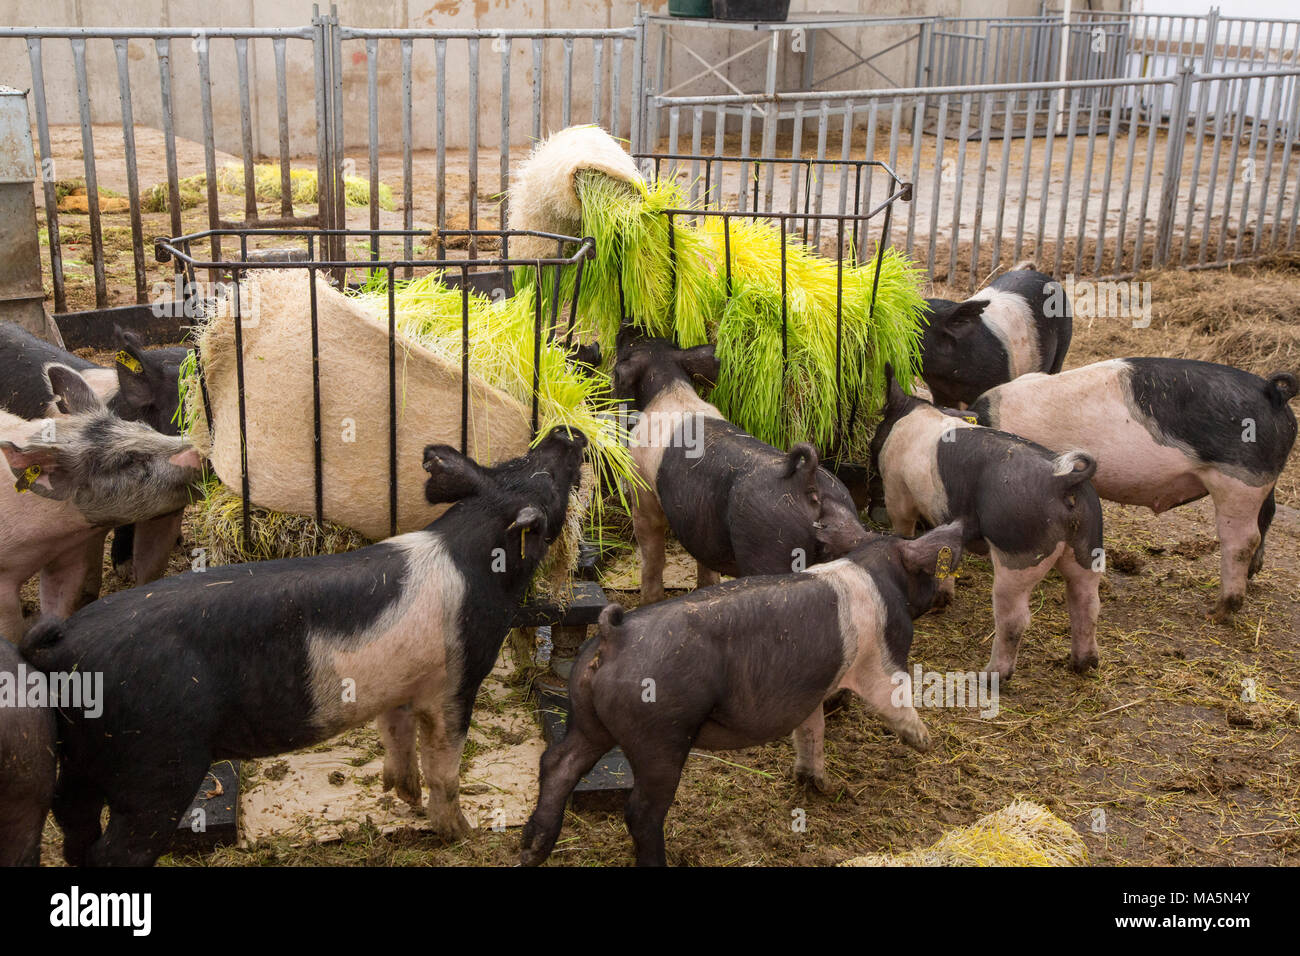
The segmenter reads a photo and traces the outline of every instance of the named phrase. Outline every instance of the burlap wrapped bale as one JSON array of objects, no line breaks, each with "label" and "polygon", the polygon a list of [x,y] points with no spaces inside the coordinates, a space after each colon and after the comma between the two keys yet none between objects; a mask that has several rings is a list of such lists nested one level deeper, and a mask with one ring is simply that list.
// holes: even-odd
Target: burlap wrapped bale
[{"label": "burlap wrapped bale", "polygon": [[847,860],[840,866],[1083,866],[1088,864],[1086,848],[1081,836],[1068,824],[1040,805],[1029,801],[1019,801],[981,818],[973,824],[946,833],[930,847],[896,854],[873,854]]},{"label": "burlap wrapped bale", "polygon": [[[576,188],[576,177],[581,171],[594,170],[630,184],[643,184],[644,180],[630,155],[600,126],[586,125],[569,127],[552,135],[537,145],[526,161],[513,172],[509,192],[510,228],[580,236],[582,227],[582,204]],[[521,258],[543,258],[556,256],[556,244],[550,240],[522,237],[511,241],[511,254]]]},{"label": "burlap wrapped bale", "polygon": [[[313,412],[309,273],[305,270],[257,270],[240,284],[250,498],[255,506],[277,512],[314,517]],[[389,536],[389,441],[388,326],[317,276],[322,441],[323,509],[325,519],[376,540]],[[423,448],[433,442],[460,447],[461,367],[402,337],[396,341],[398,533],[421,529],[446,508],[427,504],[424,497]],[[198,341],[214,426],[210,437],[199,402],[191,437],[205,449],[221,482],[238,493],[241,484],[234,319],[224,310],[206,323]],[[483,464],[497,463],[525,453],[530,443],[530,409],[470,374],[468,455]]]}]

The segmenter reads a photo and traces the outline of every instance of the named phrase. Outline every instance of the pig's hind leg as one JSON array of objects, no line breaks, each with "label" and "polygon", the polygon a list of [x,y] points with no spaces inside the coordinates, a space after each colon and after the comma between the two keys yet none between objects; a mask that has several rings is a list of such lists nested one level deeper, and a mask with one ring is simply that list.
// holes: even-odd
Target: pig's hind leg
[{"label": "pig's hind leg", "polygon": [[1004,555],[994,548],[989,548],[994,567],[993,602],[995,634],[991,656],[986,668],[986,672],[996,672],[1001,682],[1010,680],[1014,672],[1021,639],[1031,620],[1029,601],[1032,591],[1058,561],[1062,546],[1037,564],[1019,568],[1011,566]]},{"label": "pig's hind leg", "polygon": [[520,861],[524,866],[537,866],[548,858],[562,829],[564,808],[579,779],[616,743],[598,722],[592,727],[583,726],[584,722],[575,719],[571,711],[570,725],[563,739],[547,748],[540,761],[538,803],[523,830]]},{"label": "pig's hind leg", "polygon": [[1272,489],[1255,488],[1216,472],[1203,479],[1214,502],[1216,523],[1221,553],[1221,579],[1220,596],[1214,612],[1215,621],[1227,622],[1243,603],[1250,568],[1263,540],[1261,529],[1263,511]]},{"label": "pig's hind leg", "polygon": [[[133,765],[129,774],[123,775],[108,787],[109,821],[103,836],[90,847],[86,861],[89,866],[151,866],[168,848],[186,810],[204,783],[211,760],[211,754],[193,749],[154,767]],[[195,821],[185,819],[187,826]]]},{"label": "pig's hind leg", "polygon": [[684,765],[694,739],[666,739],[660,735],[648,734],[631,741],[620,741],[633,771],[634,784],[625,806],[625,822],[634,842],[637,866],[663,866],[667,865],[663,827],[667,813],[674,799]]},{"label": "pig's hind leg", "polygon": [[796,781],[806,786],[811,785],[821,792],[826,792],[828,787],[825,777],[824,746],[825,717],[823,705],[819,703],[814,712],[793,731],[793,743],[796,755],[793,770]]},{"label": "pig's hind leg", "polygon": [[1252,577],[1262,569],[1265,551],[1266,537],[1276,512],[1275,485],[1269,492],[1260,509],[1257,522],[1260,536],[1260,541],[1251,560],[1248,570],[1248,577]]},{"label": "pig's hind leg", "polygon": [[418,809],[422,806],[422,790],[416,748],[416,720],[411,707],[407,705],[384,712],[376,722],[385,751],[382,782],[384,792],[395,788],[398,796],[408,804]]},{"label": "pig's hind leg", "polygon": [[1096,628],[1100,605],[1099,590],[1101,573],[1078,563],[1073,550],[1067,546],[1056,566],[1066,581],[1068,606],[1071,625],[1071,668],[1079,674],[1098,666],[1099,654],[1096,638]]},{"label": "pig's hind leg", "polygon": [[52,809],[56,821],[63,833],[63,856],[68,865],[79,867],[86,865],[89,849],[102,837],[101,816],[105,798],[103,791],[88,779],[70,772],[66,764],[58,778]]}]

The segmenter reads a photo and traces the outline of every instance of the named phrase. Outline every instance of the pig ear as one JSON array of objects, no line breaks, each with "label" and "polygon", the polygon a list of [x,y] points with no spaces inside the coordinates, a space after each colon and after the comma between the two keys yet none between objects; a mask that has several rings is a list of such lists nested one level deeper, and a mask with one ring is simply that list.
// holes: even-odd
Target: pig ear
[{"label": "pig ear", "polygon": [[916,539],[899,541],[899,551],[902,562],[909,574],[927,574],[939,579],[952,576],[961,560],[965,530],[962,522],[953,522],[935,529]]},{"label": "pig ear", "polygon": [[720,373],[720,362],[716,355],[716,346],[707,344],[684,350],[678,359],[679,366],[690,376],[697,386],[711,387],[717,384]]},{"label": "pig ear", "polygon": [[520,549],[522,554],[530,559],[540,561],[545,555],[548,545],[546,540],[547,522],[545,514],[538,508],[532,505],[526,505],[518,511],[514,520],[507,530],[507,536],[511,538],[516,534],[521,535]]},{"label": "pig ear", "polygon": [[56,362],[46,367],[45,373],[55,405],[62,414],[70,415],[102,409],[103,405],[90,386],[80,374],[68,366]]},{"label": "pig ear", "polygon": [[794,478],[801,484],[805,492],[811,493],[816,491],[816,479],[819,466],[819,456],[814,446],[809,443],[801,442],[791,447],[786,459],[785,478]]},{"label": "pig ear", "polygon": [[631,396],[643,375],[648,358],[647,354],[643,352],[636,352],[629,355],[621,356],[617,359],[613,369],[612,384],[615,396],[626,397]]},{"label": "pig ear", "polygon": [[149,380],[146,352],[139,337],[135,333],[118,329],[117,334],[121,347],[115,357],[115,364],[119,385],[119,393],[126,404],[137,411],[147,408],[153,401],[153,395]]},{"label": "pig ear", "polygon": [[44,497],[59,499],[67,498],[71,490],[64,482],[60,481],[55,449],[42,445],[20,448],[11,442],[0,442],[0,451],[4,456],[15,480],[14,488],[19,492],[32,491]]},{"label": "pig ear", "polygon": [[965,331],[981,320],[984,311],[988,304],[988,300],[984,299],[963,301],[957,305],[949,315],[945,323],[945,329],[959,333]]},{"label": "pig ear", "polygon": [[483,468],[450,446],[446,445],[428,445],[424,451],[423,468],[430,476],[426,483],[425,493],[427,501],[432,504],[455,502],[469,496],[482,493],[490,484],[491,479]]}]

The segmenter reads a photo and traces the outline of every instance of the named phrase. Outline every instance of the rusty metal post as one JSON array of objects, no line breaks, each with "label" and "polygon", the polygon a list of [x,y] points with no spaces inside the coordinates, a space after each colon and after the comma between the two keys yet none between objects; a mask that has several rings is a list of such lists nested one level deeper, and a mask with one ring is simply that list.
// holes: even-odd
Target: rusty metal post
[{"label": "rusty metal post", "polygon": [[41,277],[40,246],[36,217],[34,185],[37,181],[37,169],[25,92],[7,87],[0,87],[0,248],[6,251],[0,259],[0,321],[16,322],[36,335],[62,347],[63,343],[58,329],[46,311]]}]

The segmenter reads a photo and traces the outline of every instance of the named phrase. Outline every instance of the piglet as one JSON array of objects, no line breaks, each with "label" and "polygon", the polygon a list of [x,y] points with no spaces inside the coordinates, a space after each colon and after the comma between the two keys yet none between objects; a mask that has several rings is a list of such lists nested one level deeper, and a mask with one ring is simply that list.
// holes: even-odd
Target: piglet
[{"label": "piglet", "polygon": [[1225,365],[1176,358],[1126,358],[1099,362],[1055,375],[1031,374],[986,392],[970,408],[981,424],[1009,431],[1053,449],[1078,449],[1097,461],[1092,482],[1102,499],[1149,507],[1155,514],[1208,495],[1213,499],[1221,554],[1221,586],[1215,617],[1226,622],[1243,602],[1248,578],[1263,566],[1264,539],[1275,510],[1274,487],[1295,442],[1298,422],[1288,404],[1299,392],[1295,375],[1281,371],[1265,379]]},{"label": "piglet", "polygon": [[0,635],[16,642],[24,629],[19,591],[25,581],[40,571],[42,612],[64,618],[86,601],[85,580],[102,560],[104,533],[113,526],[141,521],[181,510],[190,499],[202,463],[195,449],[183,438],[162,435],[144,423],[124,421],[108,410],[76,371],[56,363],[46,369],[55,402],[66,414],[31,422],[0,411],[0,449],[12,473],[11,481],[0,483]]},{"label": "piglet", "polygon": [[[1059,455],[1027,440],[950,415],[928,403],[904,393],[887,364],[887,400],[872,445],[873,464],[883,483],[884,503],[895,532],[911,537],[919,518],[934,526],[960,518],[967,532],[966,549],[991,555],[994,568],[993,602],[996,634],[988,667],[1004,681],[1012,677],[1020,640],[1030,621],[1029,599],[1034,587],[1055,567],[1066,581],[1072,635],[1071,666],[1078,672],[1098,665],[1096,630],[1102,562],[1102,515],[1100,501],[1089,480],[1097,463],[1085,453],[1070,450]],[[951,593],[952,578],[945,581],[944,604]]]},{"label": "piglet", "polygon": [[1072,336],[1072,312],[1061,285],[1028,263],[994,279],[988,286],[963,302],[934,298],[927,300],[930,317],[922,338],[922,370],[936,405],[965,408],[984,391],[1030,372],[1057,373],[1062,367]]},{"label": "piglet", "polygon": [[822,702],[842,688],[855,692],[907,744],[920,751],[930,750],[931,740],[910,700],[911,684],[905,675],[915,619],[931,607],[940,578],[952,573],[962,556],[963,528],[952,523],[914,540],[876,535],[846,557],[799,573],[757,576],[731,581],[629,612],[614,603],[601,612],[598,638],[583,645],[569,679],[570,712],[567,733],[541,757],[539,802],[523,832],[521,863],[534,866],[548,858],[561,829],[564,807],[579,778],[613,745],[620,745],[632,766],[635,781],[624,812],[640,866],[665,864],[663,824],[690,749],[725,750],[756,746],[794,732],[795,777],[825,790]]},{"label": "piglet", "polygon": [[640,337],[626,331],[620,337],[613,381],[615,396],[632,403],[638,414],[630,439],[632,457],[645,487],[636,489],[633,510],[634,533],[640,550],[643,604],[663,599],[664,535],[669,528],[697,563],[699,586],[717,583],[720,574],[736,576],[782,573],[841,557],[867,538],[847,487],[821,466],[814,446],[799,442],[786,454],[764,443],[729,422],[696,392],[697,385],[710,386],[717,381],[720,367],[712,344],[680,350],[664,339]]},{"label": "piglet", "polygon": [[[176,415],[179,402],[179,369],[190,350],[177,347],[146,349],[137,334],[116,328],[118,348],[112,368],[105,368],[41,340],[15,323],[0,323],[0,409],[29,421],[60,413],[48,382],[47,369],[56,363],[75,370],[113,413],[124,420],[144,422],[163,435],[179,435]],[[119,527],[113,537],[112,560],[122,578],[133,574],[136,583],[148,583],[164,574],[169,556],[181,533],[182,510],[142,522],[138,529],[131,525]],[[91,561],[84,589],[87,600],[99,596],[102,561]],[[98,543],[102,554],[102,535]]]},{"label": "piglet", "polygon": [[[100,671],[107,690],[99,718],[59,711],[60,774],[53,810],[64,835],[64,857],[71,865],[151,865],[164,850],[213,759],[258,758],[300,749],[378,717],[385,753],[382,784],[416,807],[421,806],[420,766],[430,791],[427,814],[436,835],[458,839],[470,829],[457,801],[459,766],[477,690],[491,669],[534,572],[562,528],[571,492],[578,480],[587,440],[581,433],[555,428],[526,456],[492,467],[481,466],[444,444],[425,448],[426,496],[431,503],[455,503],[427,528],[348,553],[209,568],[107,596],[66,621],[42,621],[21,644],[27,662],[45,671]],[[100,821],[105,800],[111,815],[102,835]]]},{"label": "piglet", "polygon": [[[16,706],[14,701],[0,699],[0,867],[40,865],[42,827],[52,803],[56,769],[54,710],[43,706]],[[25,676],[17,649],[7,641],[0,639],[0,682],[15,691]]]}]

